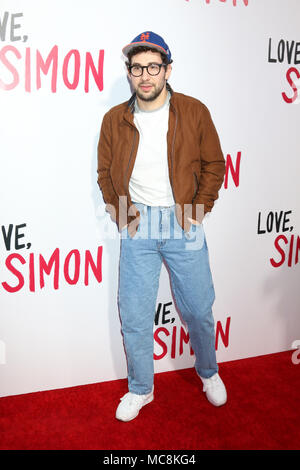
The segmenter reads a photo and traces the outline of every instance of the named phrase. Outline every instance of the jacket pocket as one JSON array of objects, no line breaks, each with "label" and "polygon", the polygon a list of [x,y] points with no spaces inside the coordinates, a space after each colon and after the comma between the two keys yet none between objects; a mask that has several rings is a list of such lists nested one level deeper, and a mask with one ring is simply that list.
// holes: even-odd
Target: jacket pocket
[{"label": "jacket pocket", "polygon": [[193,170],[194,184],[194,192],[193,199],[194,199],[198,191],[199,185],[199,184],[196,172],[194,171]]}]

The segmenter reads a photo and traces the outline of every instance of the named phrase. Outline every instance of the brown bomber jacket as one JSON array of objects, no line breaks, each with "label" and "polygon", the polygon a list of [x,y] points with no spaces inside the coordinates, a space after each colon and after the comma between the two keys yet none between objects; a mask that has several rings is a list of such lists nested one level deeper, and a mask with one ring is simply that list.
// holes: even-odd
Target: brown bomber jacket
[{"label": "brown bomber jacket", "polygon": [[[204,214],[212,210],[215,201],[224,179],[225,169],[225,161],[221,148],[219,138],[208,109],[201,101],[183,94],[174,92],[167,83],[167,87],[171,94],[167,140],[169,177],[176,206],[176,215],[179,223],[184,230],[191,225],[186,219],[190,217],[201,222]],[[98,146],[98,183],[103,195],[107,210],[120,229],[128,223],[133,227],[133,234],[137,230],[140,212],[132,204],[129,192],[129,182],[136,158],[139,141],[139,133],[134,124],[134,109],[135,93],[130,100],[114,107],[107,112],[103,118]]]}]

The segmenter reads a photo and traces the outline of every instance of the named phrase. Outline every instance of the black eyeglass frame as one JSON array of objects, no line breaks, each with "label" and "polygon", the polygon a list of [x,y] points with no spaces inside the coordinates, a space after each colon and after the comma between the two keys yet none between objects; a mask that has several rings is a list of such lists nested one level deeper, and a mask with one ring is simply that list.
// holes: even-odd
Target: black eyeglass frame
[{"label": "black eyeglass frame", "polygon": [[[131,75],[135,77],[139,77],[143,75],[143,72],[145,68],[150,76],[155,76],[159,75],[160,72],[162,67],[167,67],[167,64],[163,63],[159,64],[155,63],[151,63],[146,66],[142,66],[138,64],[130,65],[128,65],[128,69]],[[158,73],[154,74],[149,73],[148,67],[152,66],[154,65],[159,67],[159,69]],[[140,67],[141,69],[142,70],[140,75],[136,75],[132,74],[132,71],[131,71],[133,67]]]}]

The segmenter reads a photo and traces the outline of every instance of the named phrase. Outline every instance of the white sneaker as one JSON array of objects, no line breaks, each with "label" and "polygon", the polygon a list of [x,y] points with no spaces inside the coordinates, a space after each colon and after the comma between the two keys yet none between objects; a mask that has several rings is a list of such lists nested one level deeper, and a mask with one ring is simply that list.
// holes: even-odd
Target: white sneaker
[{"label": "white sneaker", "polygon": [[129,392],[124,395],[121,399],[121,402],[118,407],[116,411],[116,418],[120,420],[125,422],[129,421],[133,419],[138,415],[141,408],[152,401],[154,398],[153,389],[149,394],[140,395]]},{"label": "white sneaker", "polygon": [[206,392],[206,396],[209,402],[216,406],[220,406],[226,403],[227,399],[227,394],[225,386],[223,382],[218,373],[215,373],[212,377],[208,378],[204,378],[200,377],[203,383],[203,392]]}]

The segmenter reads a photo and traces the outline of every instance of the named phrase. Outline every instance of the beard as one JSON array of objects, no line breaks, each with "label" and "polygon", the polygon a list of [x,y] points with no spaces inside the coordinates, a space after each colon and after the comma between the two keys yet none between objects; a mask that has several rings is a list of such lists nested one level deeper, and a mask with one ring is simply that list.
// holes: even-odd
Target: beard
[{"label": "beard", "polygon": [[148,93],[148,94],[144,92],[138,87],[136,89],[136,94],[140,100],[141,99],[142,101],[149,102],[154,101],[161,93],[163,90],[165,86],[165,81],[163,81],[163,83],[156,85],[152,91],[153,92]]}]

